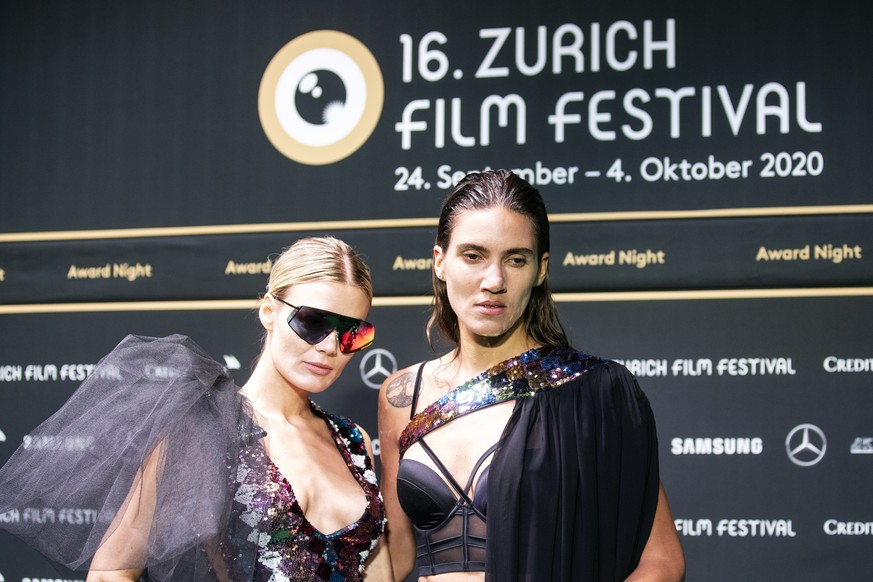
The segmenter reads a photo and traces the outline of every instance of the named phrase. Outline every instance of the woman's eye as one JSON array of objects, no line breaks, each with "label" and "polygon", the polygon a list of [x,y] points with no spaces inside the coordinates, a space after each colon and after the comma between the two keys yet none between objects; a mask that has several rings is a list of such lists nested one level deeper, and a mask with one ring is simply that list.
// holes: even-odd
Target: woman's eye
[{"label": "woman's eye", "polygon": [[474,261],[478,259],[479,255],[475,253],[466,253],[462,256],[469,261]]},{"label": "woman's eye", "polygon": [[512,257],[509,259],[509,263],[514,266],[523,266],[527,264],[527,259],[524,257]]}]

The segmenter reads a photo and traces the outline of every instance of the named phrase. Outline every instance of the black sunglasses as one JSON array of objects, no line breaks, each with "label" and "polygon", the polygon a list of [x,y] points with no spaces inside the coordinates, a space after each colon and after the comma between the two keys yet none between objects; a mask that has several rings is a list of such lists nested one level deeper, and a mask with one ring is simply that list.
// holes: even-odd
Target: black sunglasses
[{"label": "black sunglasses", "polygon": [[366,321],[349,317],[328,311],[308,306],[295,306],[279,298],[274,296],[279,301],[293,309],[287,320],[289,327],[302,339],[312,345],[318,344],[334,331],[339,333],[339,348],[342,353],[347,354],[355,352],[365,348],[373,343],[375,335],[375,326]]}]

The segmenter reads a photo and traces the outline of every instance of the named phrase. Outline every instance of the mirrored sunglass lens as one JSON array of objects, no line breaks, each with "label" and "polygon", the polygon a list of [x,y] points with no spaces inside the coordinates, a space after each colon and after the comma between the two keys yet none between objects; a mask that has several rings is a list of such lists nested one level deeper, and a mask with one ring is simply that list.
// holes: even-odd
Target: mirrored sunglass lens
[{"label": "mirrored sunglass lens", "polygon": [[371,324],[365,321],[361,321],[342,335],[340,348],[343,353],[350,353],[360,350],[368,346],[373,342],[375,334],[375,327]]}]

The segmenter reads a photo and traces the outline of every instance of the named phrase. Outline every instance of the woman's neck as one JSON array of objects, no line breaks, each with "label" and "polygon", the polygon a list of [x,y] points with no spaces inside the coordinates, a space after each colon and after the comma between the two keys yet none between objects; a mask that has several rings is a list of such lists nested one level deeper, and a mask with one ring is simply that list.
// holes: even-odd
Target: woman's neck
[{"label": "woman's neck", "polygon": [[539,346],[526,333],[522,327],[502,338],[461,337],[460,345],[448,356],[450,365],[455,369],[455,379],[461,382],[473,377],[501,362]]},{"label": "woman's neck", "polygon": [[308,393],[291,386],[263,356],[258,362],[251,376],[241,389],[241,393],[249,400],[257,413],[267,418],[281,418],[292,424],[299,419],[308,419],[312,417]]}]

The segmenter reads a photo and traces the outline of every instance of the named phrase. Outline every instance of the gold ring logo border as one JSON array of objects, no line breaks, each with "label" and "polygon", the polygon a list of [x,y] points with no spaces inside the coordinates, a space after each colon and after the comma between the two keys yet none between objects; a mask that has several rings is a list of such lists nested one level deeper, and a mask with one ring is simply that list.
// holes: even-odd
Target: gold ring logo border
[{"label": "gold ring logo border", "polygon": [[[380,118],[384,100],[384,86],[382,74],[376,59],[365,45],[348,34],[331,30],[320,30],[304,34],[292,40],[282,47],[270,61],[261,80],[258,97],[258,109],[261,125],[268,139],[277,150],[290,159],[308,165],[326,165],[344,159],[359,149],[371,135]],[[355,61],[364,76],[367,94],[364,111],[358,123],[348,135],[335,143],[325,146],[310,146],[295,140],[280,125],[275,107],[275,96],[279,78],[290,63],[303,53],[316,48],[332,48],[342,52]]]}]

